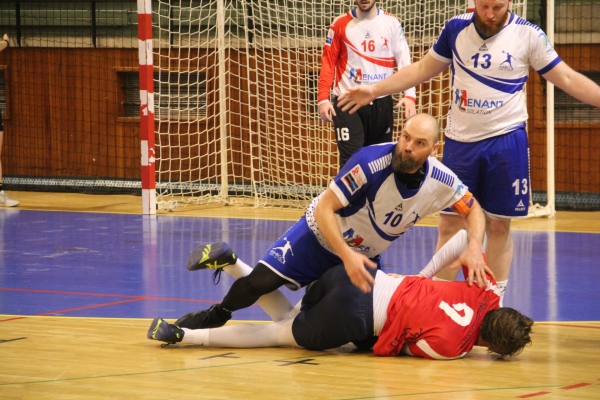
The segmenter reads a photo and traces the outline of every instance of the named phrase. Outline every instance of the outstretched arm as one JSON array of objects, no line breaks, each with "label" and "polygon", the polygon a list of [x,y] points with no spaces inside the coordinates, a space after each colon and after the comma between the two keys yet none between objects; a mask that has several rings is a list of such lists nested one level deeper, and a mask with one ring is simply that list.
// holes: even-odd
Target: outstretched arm
[{"label": "outstretched arm", "polygon": [[432,258],[419,274],[420,276],[431,279],[441,270],[445,267],[450,265],[459,259],[459,257],[468,247],[468,236],[466,230],[463,229],[458,232],[436,252]]},{"label": "outstretched arm", "polygon": [[400,92],[410,88],[426,81],[437,75],[447,68],[448,64],[436,59],[428,53],[427,53],[423,59],[398,71],[391,76],[373,85],[361,86],[349,89],[338,97],[338,106],[344,111],[350,110],[350,113],[353,113],[363,106],[372,102],[375,98]]},{"label": "outstretched arm", "polygon": [[[469,196],[464,197],[451,208],[464,216],[466,224],[468,237],[468,245],[466,250],[460,255],[459,259],[452,264],[449,268],[457,268],[462,265],[468,267],[468,276],[465,278],[470,286],[475,279],[480,287],[487,285],[486,270],[492,277],[493,275],[487,266],[483,256],[483,252],[482,248],[485,231],[485,217],[482,209],[475,198],[472,197],[469,192]],[[459,209],[467,206],[470,208],[466,214]]]},{"label": "outstretched arm", "polygon": [[581,101],[596,107],[600,107],[600,87],[590,79],[580,73],[575,71],[564,62],[561,62],[542,76],[549,81],[573,97]]},{"label": "outstretched arm", "polygon": [[357,252],[350,248],[344,239],[334,213],[344,206],[330,187],[324,193],[319,201],[314,212],[315,219],[320,230],[327,242],[342,261],[349,277],[352,283],[364,293],[370,292],[375,280],[364,267],[377,268],[376,264],[363,254]]}]

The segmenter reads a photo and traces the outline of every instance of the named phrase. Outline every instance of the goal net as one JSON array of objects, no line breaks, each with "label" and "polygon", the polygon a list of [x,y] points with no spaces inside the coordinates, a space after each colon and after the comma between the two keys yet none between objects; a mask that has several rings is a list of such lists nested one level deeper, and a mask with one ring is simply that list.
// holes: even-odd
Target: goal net
[{"label": "goal net", "polygon": [[[154,68],[155,85],[156,191],[158,208],[171,210],[181,206],[207,204],[213,202],[273,207],[305,207],[312,198],[324,190],[337,171],[338,161],[333,126],[321,121],[318,114],[317,87],[322,49],[329,26],[334,18],[348,11],[356,2],[348,0],[308,1],[277,0],[259,1],[189,0],[153,2]],[[419,60],[433,44],[447,19],[467,11],[466,1],[419,0],[395,1],[384,0],[377,3],[380,8],[398,17],[403,25],[414,61]],[[418,88],[418,111],[432,113],[445,128],[445,116],[451,100],[449,70]],[[524,0],[514,0],[512,11],[524,16]],[[404,117],[396,115],[397,133]]]}]

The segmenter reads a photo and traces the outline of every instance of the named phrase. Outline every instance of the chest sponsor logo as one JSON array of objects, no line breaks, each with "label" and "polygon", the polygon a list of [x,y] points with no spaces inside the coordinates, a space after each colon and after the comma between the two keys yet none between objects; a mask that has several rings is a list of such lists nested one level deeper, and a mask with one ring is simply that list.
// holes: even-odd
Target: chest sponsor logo
[{"label": "chest sponsor logo", "polygon": [[378,82],[387,78],[387,73],[371,73],[365,72],[360,68],[355,69],[351,68],[349,72],[349,80],[356,82],[356,83],[371,84]]},{"label": "chest sponsor logo", "polygon": [[458,106],[460,111],[470,114],[474,114],[485,115],[490,114],[495,109],[502,107],[504,101],[500,100],[493,100],[469,97],[467,90],[455,89],[454,94],[454,99],[453,103]]},{"label": "chest sponsor logo", "polygon": [[362,244],[364,240],[360,235],[355,234],[354,230],[351,228],[344,232],[343,231],[343,236],[347,244],[351,247],[357,250],[366,252],[370,250],[370,248],[366,246],[363,246]]}]

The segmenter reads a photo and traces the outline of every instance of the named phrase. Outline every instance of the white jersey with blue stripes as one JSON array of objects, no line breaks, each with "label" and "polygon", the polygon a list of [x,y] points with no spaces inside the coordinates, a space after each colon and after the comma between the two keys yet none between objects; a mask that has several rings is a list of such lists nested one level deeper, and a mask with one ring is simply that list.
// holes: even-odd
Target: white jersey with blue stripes
[{"label": "white jersey with blue stripes", "polygon": [[525,86],[531,65],[539,74],[544,74],[558,64],[561,60],[543,31],[535,25],[511,13],[508,24],[497,34],[485,40],[476,30],[474,12],[454,17],[448,21],[430,52],[435,59],[452,64],[452,104],[449,112],[446,136],[461,142],[474,142],[508,133],[524,127],[528,116],[526,102]]},{"label": "white jersey with blue stripes", "polygon": [[[433,157],[427,158],[425,178],[418,189],[409,189],[400,182],[392,167],[392,159],[397,143],[386,143],[362,148],[354,154],[329,185],[344,206],[336,214],[337,222],[348,245],[355,250],[371,257],[381,254],[395,240],[424,217],[453,205],[465,195],[468,189],[455,174]],[[321,195],[312,201],[306,213],[306,218],[308,225],[322,246],[332,251],[316,224],[313,213]]]}]

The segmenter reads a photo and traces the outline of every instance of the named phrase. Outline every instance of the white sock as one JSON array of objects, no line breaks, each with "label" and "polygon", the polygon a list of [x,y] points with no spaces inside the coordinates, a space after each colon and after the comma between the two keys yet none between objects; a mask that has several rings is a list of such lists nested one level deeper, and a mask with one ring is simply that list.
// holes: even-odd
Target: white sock
[{"label": "white sock", "polygon": [[[257,301],[260,306],[269,316],[274,321],[280,321],[287,318],[289,313],[293,308],[289,301],[278,289],[262,296]],[[223,268],[223,271],[227,273],[236,279],[249,275],[253,269],[239,258],[238,258],[235,264],[229,265]]]},{"label": "white sock", "polygon": [[496,285],[500,292],[500,307],[503,307],[503,301],[506,290],[508,279],[505,280],[496,282]]},{"label": "white sock", "polygon": [[183,344],[193,344],[205,346],[209,347],[209,329],[195,329],[181,328],[185,333],[183,338],[181,342]]},{"label": "white sock", "polygon": [[223,271],[230,275],[236,279],[249,275],[252,271],[252,268],[246,264],[240,259],[238,258],[235,264],[231,264],[227,266],[223,267]]},{"label": "white sock", "polygon": [[208,334],[210,341],[205,342],[205,347],[209,343],[213,347],[224,347],[247,348],[263,347],[286,346],[290,346],[299,347],[293,337],[292,330],[293,319],[290,319],[282,321],[262,324],[233,324],[218,328],[208,329]]}]

